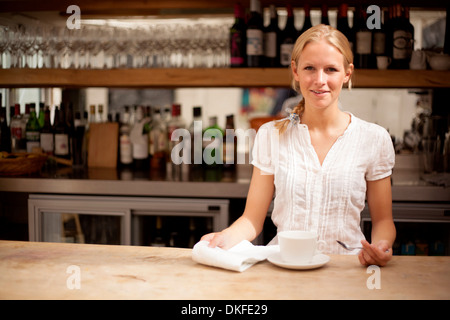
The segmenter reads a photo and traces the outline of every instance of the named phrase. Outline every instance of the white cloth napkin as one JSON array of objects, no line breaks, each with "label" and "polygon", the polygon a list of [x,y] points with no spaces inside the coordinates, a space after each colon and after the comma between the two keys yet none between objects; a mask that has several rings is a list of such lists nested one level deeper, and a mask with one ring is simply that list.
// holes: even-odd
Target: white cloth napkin
[{"label": "white cloth napkin", "polygon": [[240,272],[244,271],[256,263],[264,260],[272,254],[279,251],[279,245],[264,246],[254,245],[251,242],[244,240],[228,250],[217,247],[213,248],[208,247],[209,241],[201,241],[194,245],[192,252],[192,259],[198,263],[221,268]]}]

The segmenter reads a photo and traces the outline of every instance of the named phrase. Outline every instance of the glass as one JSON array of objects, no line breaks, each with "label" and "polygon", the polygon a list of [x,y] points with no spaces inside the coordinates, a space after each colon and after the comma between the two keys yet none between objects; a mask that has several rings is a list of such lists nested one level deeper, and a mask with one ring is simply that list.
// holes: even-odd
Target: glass
[{"label": "glass", "polygon": [[230,18],[230,23],[203,21],[159,21],[152,24],[142,25],[137,27],[128,25],[96,25],[82,24],[80,29],[69,29],[65,27],[50,26],[39,22],[35,22],[26,26],[21,24],[9,28],[4,27],[0,29],[0,66],[4,64],[1,58],[5,52],[9,52],[11,56],[11,68],[73,68],[77,69],[146,68],[216,68],[229,66],[229,28],[232,22]]}]

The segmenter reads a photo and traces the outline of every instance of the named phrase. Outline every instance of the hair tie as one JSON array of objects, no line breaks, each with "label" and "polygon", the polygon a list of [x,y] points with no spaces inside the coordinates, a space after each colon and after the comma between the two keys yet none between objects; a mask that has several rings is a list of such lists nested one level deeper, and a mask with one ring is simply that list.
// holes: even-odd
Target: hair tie
[{"label": "hair tie", "polygon": [[298,124],[300,122],[300,118],[298,114],[293,112],[291,113],[290,114],[288,118],[292,124]]}]

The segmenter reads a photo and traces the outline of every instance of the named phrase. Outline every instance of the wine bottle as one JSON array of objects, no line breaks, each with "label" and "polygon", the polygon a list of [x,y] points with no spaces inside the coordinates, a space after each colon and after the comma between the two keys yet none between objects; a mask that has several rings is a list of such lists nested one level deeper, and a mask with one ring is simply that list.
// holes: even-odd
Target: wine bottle
[{"label": "wine bottle", "polygon": [[86,162],[86,159],[84,155],[84,141],[85,137],[86,123],[82,120],[80,112],[75,112],[74,127],[72,140],[73,164],[74,166],[83,167]]},{"label": "wine bottle", "polygon": [[366,13],[360,6],[356,11],[357,14],[355,34],[355,68],[361,68],[368,69],[374,67],[372,52],[372,32],[367,28],[366,21]]},{"label": "wine bottle", "polygon": [[346,36],[349,42],[352,52],[354,51],[354,37],[353,30],[350,28],[348,18],[348,5],[346,4],[343,4],[339,5],[337,21],[337,29]]},{"label": "wine bottle", "polygon": [[213,166],[215,167],[223,165],[223,154],[222,156],[223,145],[222,147],[224,133],[222,129],[218,126],[217,121],[217,117],[215,116],[209,118],[209,126],[204,130],[203,137],[203,157],[205,166],[209,167]]},{"label": "wine bottle", "polygon": [[147,169],[149,162],[148,155],[149,157],[148,146],[148,133],[144,133],[144,127],[146,120],[144,117],[144,111],[142,106],[138,106],[136,110],[136,114],[135,123],[131,130],[130,136],[132,144],[133,165],[135,169],[142,170]]},{"label": "wine bottle", "polygon": [[32,152],[34,148],[39,148],[40,146],[40,127],[38,119],[36,115],[36,111],[34,106],[30,106],[30,116],[27,122],[26,127],[26,134],[25,132],[26,140],[26,148],[27,152]]},{"label": "wine bottle", "polygon": [[230,67],[245,67],[246,63],[246,26],[244,18],[244,11],[243,7],[239,4],[235,4],[234,11],[235,19],[234,23],[230,29]]},{"label": "wine bottle", "polygon": [[201,106],[194,106],[193,109],[193,120],[189,126],[190,140],[191,168],[196,169],[201,167],[202,161],[202,135],[203,131],[202,120],[202,110]]},{"label": "wine bottle", "polygon": [[226,115],[226,123],[225,132],[223,140],[223,165],[226,170],[233,170],[236,168],[237,156],[237,140],[235,132],[234,119],[234,115]]},{"label": "wine bottle", "polygon": [[14,104],[14,115],[11,119],[10,125],[11,133],[11,152],[26,152],[26,138],[25,140],[26,124],[22,120],[23,118],[20,112],[20,104]]},{"label": "wine bottle", "polygon": [[321,7],[321,24],[330,25],[328,14],[328,6],[326,4],[322,4]]},{"label": "wine bottle", "polygon": [[126,167],[131,165],[133,161],[132,152],[132,144],[130,138],[130,133],[131,129],[130,124],[130,118],[129,107],[125,106],[124,114],[122,114],[122,118],[119,130],[119,148],[120,160],[119,162],[122,167]]},{"label": "wine bottle", "polygon": [[55,110],[54,137],[54,156],[66,159],[71,159],[70,148],[70,144],[69,129],[66,120],[65,105],[61,102],[61,106]]},{"label": "wine bottle", "polygon": [[289,3],[286,8],[287,8],[287,19],[285,27],[281,32],[280,53],[280,64],[282,67],[291,66],[291,57],[293,48],[298,36],[298,32],[295,27],[294,22],[294,18],[292,6]]},{"label": "wine bottle", "polygon": [[150,153],[153,154],[150,161],[150,165],[152,169],[161,170],[165,170],[166,166],[166,160],[168,152],[167,128],[164,122],[161,117],[161,112],[160,108],[155,108],[153,112],[153,120],[151,129],[149,135],[150,144],[149,142]]},{"label": "wine bottle", "polygon": [[39,103],[39,114],[38,119],[40,128],[42,128],[44,124],[45,118],[45,110],[44,103],[40,102],[42,103]]},{"label": "wine bottle", "polygon": [[248,67],[262,67],[263,65],[264,54],[263,45],[263,20],[261,14],[261,8],[259,0],[251,0],[250,15],[247,26],[246,35],[246,42],[247,64]]},{"label": "wine bottle", "polygon": [[444,54],[450,54],[450,4],[448,4],[446,10],[446,26],[445,31],[444,48],[443,50]]},{"label": "wine bottle", "polygon": [[[9,125],[8,127],[7,119],[6,108],[1,107],[0,120],[0,151],[12,152],[11,151],[11,133]],[[0,104],[1,102],[1,93],[0,95]]]},{"label": "wine bottle", "polygon": [[300,29],[299,35],[300,35],[310,28],[312,27],[310,12],[310,5],[306,3],[304,5],[304,12],[305,16],[304,19],[304,23],[301,30]]},{"label": "wine bottle", "polygon": [[[383,22],[383,18],[380,24],[380,29],[376,28],[372,30],[372,46],[373,54],[375,57],[380,56],[385,56],[386,54],[386,32],[385,25]],[[382,14],[383,10],[379,13]]]},{"label": "wine bottle", "polygon": [[51,124],[51,115],[49,106],[46,106],[44,112],[44,124],[41,130],[40,135],[40,145],[42,149],[42,151],[48,155],[53,155],[54,147],[54,132],[53,128]]},{"label": "wine bottle", "polygon": [[278,26],[278,17],[275,5],[270,5],[270,21],[269,25],[265,28],[264,33],[264,52],[265,60],[264,65],[267,67],[280,67],[280,49],[279,45],[280,39],[280,30]]},{"label": "wine bottle", "polygon": [[391,69],[408,69],[413,49],[414,33],[414,28],[409,21],[409,8],[405,7],[402,13],[402,6],[397,4],[394,8],[394,17],[392,25],[392,62],[390,66]]}]

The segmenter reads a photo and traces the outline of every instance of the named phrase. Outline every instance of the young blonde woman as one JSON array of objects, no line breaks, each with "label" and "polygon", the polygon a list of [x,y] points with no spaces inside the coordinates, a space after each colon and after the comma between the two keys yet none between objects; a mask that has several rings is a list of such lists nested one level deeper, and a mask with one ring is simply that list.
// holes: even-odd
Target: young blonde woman
[{"label": "young blonde woman", "polygon": [[[327,242],[327,253],[348,254],[335,241],[340,240],[352,246],[363,246],[357,257],[362,265],[374,264],[383,266],[392,258],[392,247],[396,234],[392,216],[392,205],[390,176],[394,165],[395,155],[390,136],[384,128],[364,121],[338,108],[338,98],[344,84],[350,84],[353,68],[353,56],[346,36],[330,26],[318,25],[309,29],[298,38],[292,53],[291,66],[293,78],[293,88],[301,94],[303,99],[286,119],[267,123],[258,130],[253,149],[253,173],[244,213],[231,226],[220,232],[205,235],[202,239],[208,241],[211,248],[217,246],[227,249],[245,239],[251,241],[261,232],[268,208],[275,194],[272,219],[278,231],[289,230],[302,230],[317,231],[319,239]],[[371,243],[366,241],[360,227],[360,214],[367,200],[369,206],[372,224]]]}]

